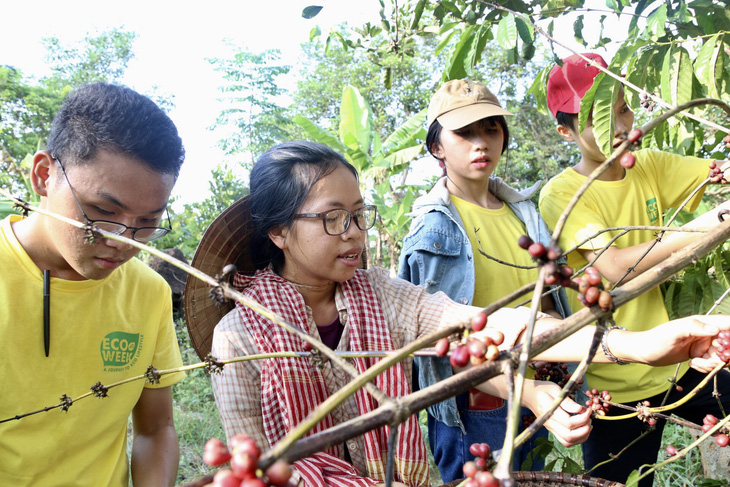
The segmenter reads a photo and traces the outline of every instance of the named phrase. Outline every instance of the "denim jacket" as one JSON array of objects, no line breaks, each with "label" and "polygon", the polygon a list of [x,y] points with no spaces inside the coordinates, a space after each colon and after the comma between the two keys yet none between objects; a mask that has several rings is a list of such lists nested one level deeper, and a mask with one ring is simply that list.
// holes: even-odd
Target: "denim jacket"
[{"label": "denim jacket", "polygon": [[[451,200],[444,177],[440,179],[428,194],[420,197],[415,201],[411,215],[413,219],[410,230],[404,241],[399,263],[398,277],[423,286],[430,293],[442,291],[455,301],[464,304],[471,304],[475,289],[474,253],[463,223]],[[551,234],[545,223],[537,213],[535,206],[529,199],[540,187],[540,182],[525,190],[519,192],[508,186],[501,178],[493,177],[489,181],[489,191],[512,209],[517,216],[525,225],[528,234],[533,240],[548,245]],[[416,358],[418,386],[424,388],[452,375],[452,367],[447,358]],[[429,413],[436,419],[448,425],[464,428],[459,416],[455,398],[451,398],[428,408]],[[565,293],[562,289],[554,294],[555,308],[563,318],[571,313]]]}]

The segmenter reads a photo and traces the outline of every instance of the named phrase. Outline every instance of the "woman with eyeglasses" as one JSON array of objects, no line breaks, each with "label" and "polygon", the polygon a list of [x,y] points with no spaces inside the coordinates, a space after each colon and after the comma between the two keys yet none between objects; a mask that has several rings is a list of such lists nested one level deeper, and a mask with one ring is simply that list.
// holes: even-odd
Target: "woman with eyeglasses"
[{"label": "woman with eyeglasses", "polygon": [[[366,231],[374,225],[376,211],[361,196],[356,170],[341,155],[318,143],[292,142],[276,146],[266,152],[251,169],[249,201],[253,233],[249,248],[256,271],[254,275],[235,274],[233,286],[336,351],[384,351],[398,349],[426,334],[474,315],[479,308],[456,304],[443,293],[431,294],[407,281],[391,278],[383,268],[358,269],[367,240]],[[221,374],[211,375],[216,401],[228,439],[238,434],[250,435],[264,451],[278,442],[319,404],[349,381],[349,375],[326,362],[321,368],[308,358],[295,357],[246,361],[226,365]],[[301,485],[366,486],[384,482],[388,435],[385,428],[379,428],[294,463],[294,480]],[[220,361],[246,355],[307,350],[303,341],[240,303],[216,325],[211,353]],[[624,360],[647,362],[676,362],[708,352],[715,328],[690,319],[668,324],[641,340],[624,340],[625,332],[618,330],[611,333],[610,352]],[[426,447],[415,415],[400,426],[395,449],[395,485],[424,486],[430,484]],[[379,406],[363,389],[343,403],[313,428],[312,434],[363,415]],[[525,308],[499,310],[489,317],[489,328],[504,332],[504,349],[519,343],[530,312]],[[375,379],[374,384],[390,398],[410,394],[411,360],[406,360]],[[594,332],[590,326],[545,353],[540,359],[579,360]],[[560,426],[577,441],[587,438],[591,426],[588,412],[563,419]],[[357,358],[349,361],[360,374],[377,362],[378,358]],[[537,325],[542,331],[558,322],[544,314]],[[487,384],[484,391],[504,394]],[[595,360],[609,362],[600,352]],[[643,343],[641,351],[631,347]],[[526,396],[536,392],[527,387]]]}]

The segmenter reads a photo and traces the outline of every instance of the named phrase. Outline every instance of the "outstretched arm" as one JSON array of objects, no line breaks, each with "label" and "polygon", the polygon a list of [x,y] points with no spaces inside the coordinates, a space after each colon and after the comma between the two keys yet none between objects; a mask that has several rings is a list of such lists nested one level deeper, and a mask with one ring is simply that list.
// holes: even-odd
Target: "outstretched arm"
[{"label": "outstretched arm", "polygon": [[[695,232],[666,232],[662,240],[652,247],[654,240],[629,247],[621,248],[614,246],[607,248],[593,264],[605,279],[613,283],[621,279],[631,266],[637,265],[632,272],[626,276],[625,281],[630,280],[665,260],[674,252],[683,248],[700,238],[703,234]],[[718,213],[723,210],[730,210],[730,200],[705,213],[683,226],[683,228],[692,228],[711,227],[720,223]],[[601,251],[579,250],[587,262],[593,262]],[[650,252],[637,264],[635,263],[651,248]]]},{"label": "outstretched arm", "polygon": [[[720,330],[730,329],[730,316],[722,315],[694,316],[670,321],[646,331],[636,332],[617,329],[613,329],[606,339],[607,348],[617,358],[623,361],[658,366],[668,365],[694,359],[701,359],[698,365],[707,368],[720,363],[720,359],[712,353],[712,342]],[[582,329],[538,356],[536,360],[561,361],[578,361],[582,359],[592,340],[595,328],[591,326]],[[546,318],[537,321],[537,333],[542,332],[558,324],[558,320]],[[594,358],[595,363],[612,363],[600,346]]]}]

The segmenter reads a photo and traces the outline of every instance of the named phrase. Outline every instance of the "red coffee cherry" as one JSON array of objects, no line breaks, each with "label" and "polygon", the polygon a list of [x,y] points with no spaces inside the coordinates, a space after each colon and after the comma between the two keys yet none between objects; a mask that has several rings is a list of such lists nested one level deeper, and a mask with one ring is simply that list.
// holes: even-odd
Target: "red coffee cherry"
[{"label": "red coffee cherry", "polygon": [[486,326],[487,320],[487,316],[485,312],[481,311],[472,317],[471,322],[471,329],[476,332],[481,331]]},{"label": "red coffee cherry", "polygon": [[600,294],[600,292],[597,288],[592,286],[587,289],[585,295],[585,299],[588,303],[592,304],[597,302]]},{"label": "red coffee cherry", "polygon": [[715,439],[716,444],[721,447],[726,447],[730,441],[730,436],[729,438],[727,434],[719,434]]},{"label": "red coffee cherry", "polygon": [[621,166],[625,168],[626,169],[632,169],[635,164],[635,156],[631,153],[627,152],[621,156],[620,161]]},{"label": "red coffee cherry", "polygon": [[668,455],[671,456],[675,456],[677,453],[677,449],[675,446],[669,445],[666,449]]},{"label": "red coffee cherry", "polygon": [[469,362],[469,353],[467,347],[464,345],[458,345],[451,353],[450,361],[451,365],[458,368],[466,366]]},{"label": "red coffee cherry", "polygon": [[443,338],[438,340],[435,346],[435,352],[438,357],[445,357],[448,353],[450,347],[450,343],[447,338]]},{"label": "red coffee cherry", "polygon": [[638,141],[643,135],[643,133],[641,129],[633,129],[628,135],[628,140],[630,143],[634,143]]},{"label": "red coffee cherry", "polygon": [[292,473],[292,467],[285,461],[280,459],[274,462],[265,472],[270,484],[276,487],[282,487],[287,485]]},{"label": "red coffee cherry", "polygon": [[604,290],[599,293],[598,302],[599,306],[605,311],[609,310],[612,304],[612,297],[610,292]]},{"label": "red coffee cherry", "polygon": [[545,247],[542,243],[536,242],[538,243],[534,243],[528,247],[528,251],[532,257],[537,259],[541,258],[545,255],[546,251]]},{"label": "red coffee cherry", "polygon": [[473,338],[468,340],[467,346],[470,356],[479,358],[483,358],[487,351],[487,347],[482,341]]},{"label": "red coffee cherry", "polygon": [[533,240],[527,235],[522,235],[518,240],[518,244],[521,248],[526,250],[533,244]]}]

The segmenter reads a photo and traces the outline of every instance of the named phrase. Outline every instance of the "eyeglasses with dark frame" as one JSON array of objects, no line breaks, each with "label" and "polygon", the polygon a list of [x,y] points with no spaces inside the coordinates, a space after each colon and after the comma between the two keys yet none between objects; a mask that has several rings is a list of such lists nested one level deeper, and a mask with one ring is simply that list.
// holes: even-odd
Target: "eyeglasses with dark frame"
[{"label": "eyeglasses with dark frame", "polygon": [[132,231],[131,239],[143,243],[151,242],[164,236],[172,230],[168,209],[165,210],[169,228],[161,227],[130,227],[117,222],[102,220],[91,220],[86,214],[82,207],[70,182],[62,162],[55,154],[51,154],[51,157],[58,162],[60,166],[74,198],[87,224],[93,225],[100,229],[116,235],[121,235],[128,230]]},{"label": "eyeglasses with dark frame", "polygon": [[329,235],[336,236],[344,234],[349,228],[351,221],[354,219],[356,225],[360,230],[365,231],[373,227],[377,216],[377,208],[373,205],[366,205],[352,211],[345,209],[334,209],[324,212],[295,214],[293,218],[319,218],[322,220],[325,232]]}]

